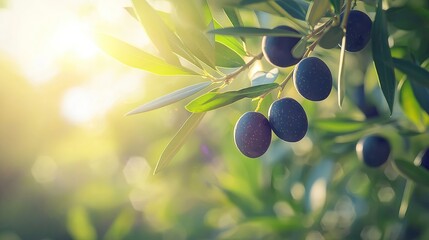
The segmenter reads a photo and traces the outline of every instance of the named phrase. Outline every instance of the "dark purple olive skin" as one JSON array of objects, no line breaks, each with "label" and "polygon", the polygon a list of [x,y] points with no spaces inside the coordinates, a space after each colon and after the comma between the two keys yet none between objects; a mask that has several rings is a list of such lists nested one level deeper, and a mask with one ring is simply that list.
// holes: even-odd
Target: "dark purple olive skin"
[{"label": "dark purple olive skin", "polygon": [[307,57],[309,58],[302,59],[297,65],[294,70],[293,75],[294,84],[297,91],[305,98],[312,101],[320,101],[326,99],[329,95],[331,91],[332,87],[332,76],[331,72],[326,64],[320,59],[316,57]]},{"label": "dark purple olive skin", "polygon": [[356,10],[351,10],[349,16],[347,23],[346,32],[346,50],[350,52],[357,52],[363,49],[368,43],[370,39],[371,35],[372,22],[368,15],[363,12]]},{"label": "dark purple olive skin", "polygon": [[235,143],[238,149],[246,156],[250,158],[256,158],[262,156],[267,150],[271,142],[271,138],[272,134],[270,124],[266,117],[262,114],[258,112],[247,112],[242,115],[235,125],[234,133],[234,137]]},{"label": "dark purple olive skin", "polygon": [[417,159],[421,167],[425,168],[425,169],[429,170],[429,148],[425,148],[427,149],[422,150],[417,157],[419,159]]},{"label": "dark purple olive skin", "polygon": [[305,135],[308,129],[308,120],[305,111],[301,105],[295,100],[291,98],[283,98],[272,103],[269,110],[269,120],[272,129],[275,134],[281,139],[288,142],[296,142],[302,139]]},{"label": "dark purple olive skin", "polygon": [[[293,47],[297,44],[300,39],[295,37],[273,36],[264,36],[262,42],[262,50],[265,57],[267,61],[274,65],[278,67],[286,67],[294,65],[300,61],[300,57],[299,59],[293,57],[292,52]],[[297,31],[287,26],[278,26],[273,29],[282,29],[292,31],[298,33]]]},{"label": "dark purple olive skin", "polygon": [[375,168],[380,166],[387,162],[389,158],[391,151],[391,147],[389,141],[385,138],[381,136],[375,135],[371,135],[365,137],[360,140],[356,146],[356,151],[359,159],[365,163],[369,167]]}]

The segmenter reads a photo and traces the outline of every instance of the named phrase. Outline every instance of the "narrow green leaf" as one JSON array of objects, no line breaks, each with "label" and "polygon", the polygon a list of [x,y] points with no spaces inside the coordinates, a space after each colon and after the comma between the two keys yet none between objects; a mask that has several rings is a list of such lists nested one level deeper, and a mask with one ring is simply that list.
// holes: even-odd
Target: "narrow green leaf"
[{"label": "narrow green leaf", "polygon": [[[206,36],[205,33],[207,26],[212,25],[213,27],[213,21],[210,10],[208,6],[199,1],[172,1],[175,8],[175,28],[178,36],[189,51],[198,59],[213,69],[215,68],[215,46],[212,36]],[[203,17],[202,12],[206,12]]]},{"label": "narrow green leaf", "polygon": [[155,167],[154,174],[156,174],[167,166],[173,157],[174,157],[184,144],[186,140],[195,129],[201,121],[205,114],[206,113],[193,113],[185,122],[173,138],[169,143],[163,152]]},{"label": "narrow green leaf", "polygon": [[277,0],[276,3],[280,6],[294,18],[301,20],[305,20],[307,14],[307,10],[309,6],[309,3],[301,0]]},{"label": "narrow green leaf", "polygon": [[420,131],[425,129],[425,127],[423,121],[423,116],[424,112],[421,109],[413,93],[413,90],[411,85],[412,81],[402,81],[402,84],[400,85],[399,94],[399,101],[401,108],[405,115]]},{"label": "narrow green leaf", "polygon": [[425,87],[429,87],[429,71],[409,61],[403,60],[404,59],[393,58],[393,63],[394,67],[398,69],[408,76],[408,79],[417,83]]},{"label": "narrow green leaf", "polygon": [[302,35],[298,33],[282,29],[268,29],[264,28],[248,27],[226,27],[228,28],[216,29],[212,30],[207,33],[226,35],[239,36],[249,37],[247,36],[281,36],[298,37],[302,37]]},{"label": "narrow green leaf", "polygon": [[151,41],[156,47],[163,58],[169,63],[175,65],[180,65],[180,62],[176,55],[171,51],[170,45],[166,37],[166,33],[170,31],[170,30],[163,21],[156,11],[144,0],[132,0],[133,5],[137,16],[141,24],[145,29],[147,34]]},{"label": "narrow green leaf", "polygon": [[239,13],[237,8],[225,8],[223,9],[228,18],[234,27],[238,27],[242,25],[242,20]]},{"label": "narrow green leaf", "polygon": [[[223,44],[231,49],[241,56],[245,56],[246,54],[246,52],[243,45],[243,42],[239,41],[236,37],[216,34],[215,37],[215,41]],[[221,29],[222,27],[218,22],[214,20],[214,28],[217,29]]]},{"label": "narrow green leaf", "polygon": [[246,0],[243,1],[237,0],[233,1],[228,1],[227,5],[240,7],[249,9],[255,11],[260,11],[279,16],[285,18],[294,25],[294,28],[298,28],[304,32],[308,30],[308,25],[304,22],[309,4],[307,1],[301,0]]},{"label": "narrow green leaf", "polygon": [[327,11],[330,7],[330,1],[328,0],[314,0],[310,5],[307,14],[306,19],[310,26],[314,27],[319,22],[322,17],[324,17]]},{"label": "narrow green leaf", "polygon": [[342,107],[342,103],[345,96],[346,85],[345,80],[343,77],[344,76],[345,62],[345,54],[346,38],[344,34],[342,38],[340,57],[339,62],[339,66],[337,82],[338,103],[340,108]]},{"label": "narrow green leaf", "polygon": [[308,45],[307,39],[306,37],[302,37],[298,43],[293,47],[291,52],[293,57],[299,59],[301,59],[304,55],[307,49],[307,43]]},{"label": "narrow green leaf", "polygon": [[131,115],[146,112],[160,108],[174,103],[192,95],[200,91],[205,88],[211,84],[211,80],[206,82],[198,83],[178,90],[158,98],[151,101],[127,113],[126,115]]},{"label": "narrow green leaf", "polygon": [[273,83],[277,78],[279,74],[279,72],[278,68],[274,68],[268,72],[258,72],[253,75],[251,81],[251,86],[255,86]]},{"label": "narrow green leaf", "polygon": [[400,29],[407,30],[412,30],[421,27],[421,19],[411,8],[407,6],[402,6],[404,7],[392,7],[387,10],[386,9],[386,14],[387,20],[391,23],[396,27]]},{"label": "narrow green leaf", "polygon": [[241,224],[238,226],[246,226],[254,228],[256,227],[260,227],[264,229],[270,229],[273,231],[292,231],[301,230],[306,228],[305,226],[308,221],[309,223],[309,220],[305,217],[297,215],[294,215],[289,217],[285,219],[280,219],[276,217],[256,217],[247,219]]},{"label": "narrow green leaf", "polygon": [[[173,31],[172,29],[171,31],[169,31],[165,32],[166,38],[167,39],[172,51],[182,57],[195,66],[201,69],[203,69],[203,68],[200,63],[192,54],[183,44],[182,42]],[[162,12],[157,12],[164,21],[169,28],[174,29],[174,24],[172,21],[170,14],[169,14]],[[138,17],[135,12],[134,8],[130,7],[125,7],[125,10],[133,17],[138,21],[139,21]]]},{"label": "narrow green leaf", "polygon": [[378,4],[375,19],[373,24],[372,35],[372,53],[375,66],[377,72],[378,78],[382,91],[387,102],[391,113],[392,113],[394,101],[396,85],[396,80],[393,68],[393,63],[390,50],[388,43],[388,39],[387,24],[385,13],[382,9],[382,0],[378,0]]},{"label": "narrow green leaf", "polygon": [[336,14],[340,13],[341,9],[341,0],[330,0],[331,3],[334,8]]},{"label": "narrow green leaf", "polygon": [[315,121],[314,122],[314,127],[318,129],[330,132],[341,133],[350,133],[359,131],[364,129],[368,125],[368,121],[359,121],[348,119],[332,118],[334,119],[319,119]]},{"label": "narrow green leaf", "polygon": [[278,83],[273,83],[269,84],[261,85],[242,89],[237,91],[230,91],[222,93],[210,92],[203,95],[195,99],[189,103],[186,107],[187,110],[191,112],[204,112],[222,107],[228,105],[237,101],[244,98],[254,98],[259,96],[278,87]]},{"label": "narrow green leaf", "polygon": [[413,181],[417,184],[423,186],[429,187],[429,171],[421,167],[415,165],[411,162],[399,159],[395,159],[394,161],[394,165],[399,173],[401,174],[408,179]]},{"label": "narrow green leaf", "polygon": [[227,68],[236,68],[245,65],[245,61],[237,53],[226,46],[224,44],[216,42],[215,48],[216,58],[216,66]]},{"label": "narrow green leaf", "polygon": [[414,93],[414,95],[421,108],[428,114],[429,114],[429,88],[424,87],[419,84],[412,81],[410,81],[411,86]]},{"label": "narrow green leaf", "polygon": [[108,35],[102,34],[97,34],[96,39],[98,46],[107,53],[121,62],[129,66],[137,68],[160,75],[198,75],[198,74],[188,69],[168,64],[164,60],[145,52],[144,51],[129,44],[113,37]]},{"label": "narrow green leaf", "polygon": [[344,33],[341,27],[339,26],[335,26],[333,27],[332,27],[323,35],[318,44],[323,48],[326,49],[330,49],[338,47],[340,44],[344,35]]},{"label": "narrow green leaf", "polygon": [[[230,21],[234,27],[239,27],[243,25],[243,22],[241,17],[240,14],[239,10],[236,8],[224,8],[224,11]],[[247,40],[243,37],[239,38],[245,43],[246,41]]]}]

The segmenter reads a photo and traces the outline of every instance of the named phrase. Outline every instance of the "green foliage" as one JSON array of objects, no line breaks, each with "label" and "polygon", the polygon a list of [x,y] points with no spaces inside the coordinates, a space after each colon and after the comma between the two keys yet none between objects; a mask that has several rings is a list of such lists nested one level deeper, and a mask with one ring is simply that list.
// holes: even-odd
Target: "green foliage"
[{"label": "green foliage", "polygon": [[245,88],[237,91],[230,91],[222,93],[212,92],[207,93],[197,98],[192,101],[187,105],[186,104],[186,109],[191,112],[203,112],[208,111],[222,107],[233,103],[244,98],[255,98],[274,89],[278,88],[279,85],[276,83],[272,83],[266,84]]},{"label": "green foliage", "polygon": [[419,185],[429,187],[429,174],[427,170],[421,167],[417,166],[416,166],[411,162],[405,160],[397,159],[394,162],[397,169],[401,174],[414,182]]},{"label": "green foliage", "polygon": [[[209,138],[217,158],[221,158],[226,170],[215,170],[213,184],[225,203],[234,209],[228,216],[233,223],[213,230],[215,238],[245,238],[256,234],[257,238],[311,238],[310,232],[320,233],[326,239],[351,238],[368,234],[365,229],[375,227],[386,239],[396,235],[390,230],[398,224],[406,228],[407,208],[409,204],[423,205],[409,198],[412,194],[401,196],[408,181],[412,181],[418,190],[422,186],[428,186],[428,172],[406,160],[423,148],[427,147],[429,119],[429,71],[425,69],[429,57],[428,36],[423,31],[428,24],[427,9],[408,4],[382,9],[383,1],[297,0],[264,1],[260,0],[188,1],[182,4],[172,1],[171,26],[145,1],[134,1],[134,16],[139,20],[157,51],[157,56],[147,53],[120,40],[106,35],[99,35],[98,40],[100,47],[121,62],[154,74],[171,76],[196,75],[202,82],[192,84],[149,102],[133,110],[129,114],[141,113],[164,107],[192,96],[184,108],[191,114],[163,151],[153,173],[184,170],[188,175],[193,172],[190,158],[176,164],[177,168],[167,166],[183,146],[187,156],[196,151],[197,158],[212,154],[207,150],[197,152],[193,132],[201,139]],[[286,96],[296,98],[308,115],[308,132],[298,143],[286,143],[276,138],[272,140],[269,150],[257,161],[245,160],[233,146],[231,129],[240,113],[254,110],[266,114],[271,103]],[[261,40],[263,36],[290,37],[301,38],[290,52],[296,59],[314,56],[324,61],[334,75],[337,87],[324,102],[314,103],[300,97],[289,83],[296,65],[286,68],[273,68],[261,53]],[[358,140],[371,134],[382,134],[392,145],[392,159],[378,169],[367,169],[358,159],[355,151]],[[354,53],[346,51],[346,31],[348,14],[355,9],[366,10],[368,16],[376,16],[372,20],[371,46]],[[206,112],[230,105],[227,116],[206,114],[209,119],[201,129],[208,137],[196,130]],[[220,134],[219,126],[227,126],[228,140],[214,137]],[[364,85],[364,94],[353,98],[355,86]],[[279,21],[298,32],[274,28]],[[208,223],[212,217],[222,222],[216,211],[229,211],[218,209],[209,214]],[[345,218],[342,214],[346,214],[350,221],[345,223],[344,232],[338,220]],[[376,116],[367,115],[363,106],[375,109]],[[210,86],[211,92],[199,93]],[[354,213],[344,213],[345,209],[353,209]],[[407,46],[411,40],[419,43]],[[410,214],[416,214],[416,210],[410,208]],[[125,216],[125,223],[133,218]],[[400,236],[409,236],[401,230]],[[278,93],[276,100],[272,93]]]},{"label": "green foliage", "polygon": [[393,107],[395,95],[396,87],[396,80],[393,68],[393,63],[390,50],[388,43],[387,23],[384,11],[382,9],[382,2],[383,1],[379,0],[376,15],[373,26],[372,35],[372,50],[374,62],[377,71],[379,82],[388,105],[391,113],[393,112]]}]

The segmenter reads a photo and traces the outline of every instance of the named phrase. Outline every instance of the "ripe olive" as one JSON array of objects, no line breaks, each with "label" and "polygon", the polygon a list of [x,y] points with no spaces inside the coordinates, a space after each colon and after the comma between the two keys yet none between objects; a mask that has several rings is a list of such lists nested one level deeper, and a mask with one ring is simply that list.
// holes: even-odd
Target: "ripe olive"
[{"label": "ripe olive", "polygon": [[264,154],[267,150],[270,144],[271,140],[271,129],[270,124],[266,117],[262,114],[258,112],[247,112],[242,115],[235,125],[234,133],[234,137],[235,143],[238,149],[246,156],[251,158],[255,158],[259,157]]},{"label": "ripe olive", "polygon": [[378,167],[384,164],[389,158],[391,151],[391,147],[389,141],[385,138],[381,136],[377,135],[369,135],[359,140],[358,144],[356,146],[356,151],[359,159],[364,162],[367,166],[372,167]]},{"label": "ripe olive", "polygon": [[[294,65],[301,60],[293,57],[292,52],[293,47],[299,42],[300,38],[295,37],[279,36],[264,36],[262,42],[262,50],[265,57],[267,61],[276,66],[281,67],[286,67]],[[286,26],[278,26],[273,29],[282,29],[287,30],[298,33],[298,32],[290,27]]]},{"label": "ripe olive", "polygon": [[356,10],[351,10],[347,21],[346,34],[346,45],[345,49],[350,52],[356,52],[362,50],[366,46],[370,39],[371,35],[372,22],[368,15],[363,12]]},{"label": "ripe olive", "polygon": [[307,131],[308,127],[308,122],[307,117],[305,111],[301,105],[294,99],[290,98],[283,98],[272,103],[269,109],[269,120],[272,129],[275,134],[281,139],[285,141],[292,142],[296,142],[302,139],[305,135]]},{"label": "ripe olive", "polygon": [[295,68],[293,74],[293,78],[295,87],[300,94],[305,98],[312,101],[320,101],[326,99],[329,95],[331,91],[332,87],[332,75],[327,65],[320,59],[316,57],[308,57],[300,61]]}]

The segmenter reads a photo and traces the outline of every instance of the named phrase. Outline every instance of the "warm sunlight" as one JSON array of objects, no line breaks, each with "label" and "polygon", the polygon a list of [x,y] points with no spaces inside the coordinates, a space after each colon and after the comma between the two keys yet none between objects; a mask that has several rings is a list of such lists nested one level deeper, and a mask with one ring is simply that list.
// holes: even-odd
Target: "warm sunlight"
[{"label": "warm sunlight", "polygon": [[99,50],[95,44],[91,36],[91,29],[90,24],[81,20],[77,18],[73,19],[73,18],[67,21],[61,22],[51,36],[52,51],[56,53],[55,55],[60,54],[69,54],[73,57],[78,58],[75,60],[83,60],[88,59],[95,56]]}]

